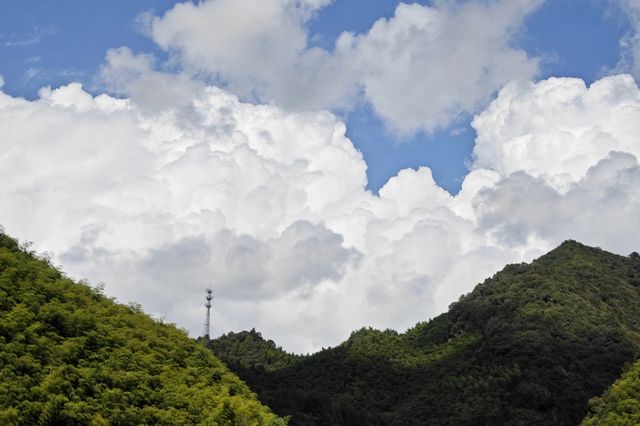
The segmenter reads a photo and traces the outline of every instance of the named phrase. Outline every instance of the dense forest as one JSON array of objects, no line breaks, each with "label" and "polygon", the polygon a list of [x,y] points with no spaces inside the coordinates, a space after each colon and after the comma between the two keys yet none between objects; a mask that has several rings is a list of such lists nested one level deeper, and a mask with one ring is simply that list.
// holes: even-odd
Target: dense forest
[{"label": "dense forest", "polygon": [[303,358],[302,356],[288,353],[284,351],[271,340],[265,340],[260,333],[253,329],[250,331],[245,331],[237,333],[231,332],[222,337],[209,342],[209,347],[221,358],[225,359],[229,366],[233,369],[245,369],[265,371],[273,371],[288,367],[292,365]]},{"label": "dense forest", "polygon": [[449,312],[416,326],[402,334],[365,328],[355,332],[343,344],[309,356],[294,356],[286,353],[254,331],[228,334],[211,342],[210,348],[224,360],[280,415],[292,415],[291,425],[576,425],[591,411],[587,424],[619,424],[600,421],[633,412],[636,417],[624,424],[637,424],[640,365],[636,365],[602,398],[590,399],[603,393],[620,375],[623,368],[640,354],[640,255],[624,257],[569,241],[530,264],[509,265],[450,306]]},{"label": "dense forest", "polygon": [[598,426],[605,425],[628,426],[635,426],[640,425],[640,361],[638,361],[629,367],[620,380],[616,381],[606,392],[603,397],[597,397],[592,399],[589,404],[590,414],[587,419],[583,422],[583,426]]},{"label": "dense forest", "polygon": [[4,234],[0,233],[0,425],[196,425],[285,425],[286,421],[277,417],[266,407],[260,404],[248,387],[203,346],[175,327],[150,318],[135,305],[123,306],[104,296],[101,291],[68,279],[45,260],[38,257]]}]

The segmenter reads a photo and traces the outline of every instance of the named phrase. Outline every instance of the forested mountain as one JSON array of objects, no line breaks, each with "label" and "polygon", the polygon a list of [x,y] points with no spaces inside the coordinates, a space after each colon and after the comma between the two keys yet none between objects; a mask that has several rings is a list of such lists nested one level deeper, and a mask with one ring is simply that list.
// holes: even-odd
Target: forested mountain
[{"label": "forested mountain", "polygon": [[[632,362],[640,353],[640,255],[624,257],[569,241],[530,264],[509,265],[451,306],[448,312],[403,333],[365,329],[354,332],[344,344],[308,356],[292,358],[254,333],[250,339],[243,333],[226,335],[212,342],[211,346],[279,415],[292,415],[291,425],[578,425],[587,414],[589,399],[602,393],[618,378],[625,363]],[[622,398],[611,391],[601,404],[612,405]],[[638,372],[635,368],[623,378],[623,382]],[[263,363],[263,359],[288,360]],[[257,360],[253,366],[247,359]]]},{"label": "forested mountain", "polygon": [[86,285],[76,283],[66,278],[46,261],[21,248],[16,241],[0,232],[0,425],[196,425],[285,425],[285,421],[272,414],[268,408],[260,404],[253,393],[208,350],[172,325],[163,324],[141,312],[139,307],[118,304]]},{"label": "forested mountain", "polygon": [[258,371],[272,371],[288,367],[304,357],[285,352],[271,340],[265,340],[260,333],[253,329],[250,331],[244,331],[237,333],[232,332],[209,342],[209,346],[221,358],[225,359],[232,369],[249,369]]},{"label": "forested mountain", "polygon": [[590,413],[583,423],[583,426],[600,426],[605,425],[628,426],[635,426],[640,425],[640,359],[628,368],[620,379],[611,386],[602,397],[597,397],[592,399],[589,404],[590,408]]}]

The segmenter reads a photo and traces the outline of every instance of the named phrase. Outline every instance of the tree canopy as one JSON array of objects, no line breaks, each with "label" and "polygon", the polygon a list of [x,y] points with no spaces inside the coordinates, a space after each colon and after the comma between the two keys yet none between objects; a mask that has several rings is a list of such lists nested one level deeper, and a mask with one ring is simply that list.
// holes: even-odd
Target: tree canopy
[{"label": "tree canopy", "polygon": [[279,415],[292,415],[291,425],[469,425],[486,424],[519,425],[529,424],[578,425],[587,413],[589,399],[600,394],[618,377],[625,363],[632,362],[640,353],[640,258],[636,255],[624,257],[569,241],[530,264],[509,265],[451,306],[448,312],[401,333],[364,328],[355,332],[343,344],[309,356],[290,356],[254,332],[249,339],[244,333],[229,334],[211,342],[211,346]]},{"label": "tree canopy", "polygon": [[285,425],[286,421],[278,417],[258,401],[248,387],[205,347],[187,336],[185,332],[148,316],[137,305],[123,306],[104,296],[100,290],[68,279],[47,261],[38,257],[6,235],[0,233],[0,424],[5,425],[230,425]]},{"label": "tree canopy", "polygon": [[627,368],[623,376],[610,387],[602,397],[596,397],[591,400],[589,404],[589,415],[582,424],[584,426],[635,426],[640,425],[640,359]]}]

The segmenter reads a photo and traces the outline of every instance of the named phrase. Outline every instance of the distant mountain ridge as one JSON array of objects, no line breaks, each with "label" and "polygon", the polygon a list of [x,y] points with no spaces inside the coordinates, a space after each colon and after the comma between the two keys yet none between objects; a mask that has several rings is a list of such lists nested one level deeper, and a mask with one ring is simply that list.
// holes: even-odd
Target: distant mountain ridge
[{"label": "distant mountain ridge", "polygon": [[529,264],[509,265],[450,306],[450,311],[401,334],[388,330],[361,329],[340,345],[309,356],[290,356],[254,332],[229,334],[211,342],[211,348],[226,362],[280,415],[292,415],[291,425],[577,425],[587,416],[589,400],[601,394],[618,378],[625,363],[633,362],[640,354],[640,255],[624,257],[568,240],[552,251]]},{"label": "distant mountain ridge", "polygon": [[203,346],[172,325],[163,324],[143,313],[139,307],[119,305],[89,286],[72,282],[47,262],[22,247],[14,240],[0,232],[0,425],[152,425],[285,425],[286,421],[278,417],[258,401],[246,385]]}]

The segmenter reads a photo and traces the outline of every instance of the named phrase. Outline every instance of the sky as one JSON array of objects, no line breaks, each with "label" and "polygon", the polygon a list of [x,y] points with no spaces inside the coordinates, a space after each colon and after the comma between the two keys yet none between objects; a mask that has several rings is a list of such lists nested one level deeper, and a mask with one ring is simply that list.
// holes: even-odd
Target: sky
[{"label": "sky", "polygon": [[140,303],[150,313],[199,336],[204,320],[204,287],[214,287],[213,335],[255,327],[290,351],[309,352],[340,343],[352,330],[365,326],[402,330],[438,314],[478,283],[511,262],[529,261],[569,238],[622,254],[638,250],[637,233],[640,229],[640,89],[640,0],[439,0],[411,3],[377,0],[263,0],[258,8],[251,0],[98,2],[72,1],[0,0],[0,224],[10,235],[30,241],[72,277],[103,285],[106,293],[120,301]]}]

